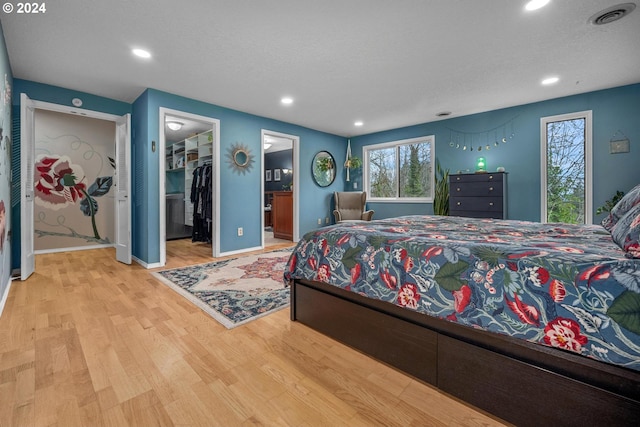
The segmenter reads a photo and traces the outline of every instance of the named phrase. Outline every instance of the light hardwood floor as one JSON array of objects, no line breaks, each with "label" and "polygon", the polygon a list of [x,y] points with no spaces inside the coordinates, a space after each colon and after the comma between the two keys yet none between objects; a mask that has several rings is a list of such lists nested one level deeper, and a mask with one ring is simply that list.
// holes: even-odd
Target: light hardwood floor
[{"label": "light hardwood floor", "polygon": [[[251,425],[278,426],[495,426],[504,424],[432,388],[289,319],[287,308],[229,331],[157,280],[144,267],[119,265],[111,248],[36,256],[36,272],[26,282],[14,281],[0,323],[0,426],[247,426]],[[168,268],[211,261],[209,246],[178,241],[167,244]]]}]

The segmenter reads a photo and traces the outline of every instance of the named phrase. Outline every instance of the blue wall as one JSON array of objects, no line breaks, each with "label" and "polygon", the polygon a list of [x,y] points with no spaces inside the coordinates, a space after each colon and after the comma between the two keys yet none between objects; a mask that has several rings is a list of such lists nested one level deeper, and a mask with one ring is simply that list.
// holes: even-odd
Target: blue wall
[{"label": "blue wall", "polygon": [[[159,141],[159,108],[163,107],[220,120],[220,186],[221,190],[220,235],[220,252],[229,252],[260,246],[262,233],[261,222],[263,210],[260,204],[261,197],[260,190],[263,178],[261,170],[261,130],[265,129],[276,132],[300,136],[300,183],[299,200],[300,210],[299,227],[301,235],[317,227],[317,218],[330,216],[330,203],[332,192],[342,190],[343,184],[338,180],[331,186],[322,189],[313,183],[310,172],[312,158],[319,150],[329,150],[337,159],[343,158],[347,139],[300,126],[253,115],[155,90],[149,88],[134,104],[134,154],[145,174],[134,184],[136,191],[133,212],[133,255],[148,263],[159,262],[159,237],[155,231],[159,220],[157,210],[159,193],[158,170],[160,149],[153,154],[149,148],[151,141]],[[248,147],[255,161],[249,173],[239,174],[233,171],[227,158],[229,150],[237,142]],[[236,232],[238,227],[244,227],[244,236],[238,237]]]},{"label": "blue wall", "polygon": [[[275,181],[273,177],[274,171],[276,169],[286,168],[291,170],[293,168],[292,159],[293,154],[292,150],[284,150],[265,154],[265,170],[272,170],[272,181],[265,181],[265,185],[264,187],[265,191],[283,191],[285,187],[292,183],[293,178],[293,174],[284,174],[281,172],[281,181]],[[305,172],[305,167],[301,169]]]},{"label": "blue wall", "polygon": [[[86,93],[20,79],[14,79],[13,96],[14,132],[13,137],[15,142],[13,150],[19,157],[20,143],[19,121],[20,113],[20,94],[25,92],[30,99],[68,106],[72,106],[72,99],[79,98],[83,101],[82,109],[117,115],[123,115],[131,112],[131,105],[126,103]],[[11,212],[12,235],[14,236],[11,243],[12,269],[20,268],[21,255],[20,244],[20,191],[18,178],[13,184],[19,186],[14,191]],[[19,160],[12,169],[13,177],[20,177]]]},{"label": "blue wall", "polygon": [[[595,209],[613,196],[616,190],[627,191],[640,182],[640,84],[621,87],[466,116],[433,122],[351,138],[353,155],[362,156],[362,146],[428,135],[436,135],[436,156],[440,161],[443,168],[448,168],[452,173],[474,168],[475,161],[481,153],[465,151],[450,146],[451,129],[460,132],[481,134],[513,119],[515,136],[505,144],[483,151],[481,155],[486,158],[488,170],[495,171],[497,166],[504,166],[508,174],[508,212],[511,219],[540,221],[541,186],[540,161],[540,119],[544,117],[589,110],[593,111],[593,159],[594,181],[593,196],[594,222],[599,222],[603,215],[595,216]],[[369,203],[368,207],[376,211],[375,218],[381,218],[409,214],[433,214],[432,204]],[[609,142],[616,131],[620,131],[631,140],[631,152],[622,154],[609,154]],[[362,178],[359,174],[356,180],[358,188],[362,189]],[[353,183],[345,183],[346,187],[352,189]]]},{"label": "blue wall", "polygon": [[[134,256],[148,264],[159,263],[159,214],[159,150],[151,152],[151,141],[159,142],[159,108],[163,107],[218,119],[221,124],[221,177],[221,222],[220,251],[227,252],[260,246],[261,241],[260,184],[262,180],[260,150],[262,129],[300,136],[300,187],[299,192],[300,218],[299,225],[301,234],[317,228],[317,218],[332,217],[332,192],[363,189],[361,171],[351,171],[351,182],[346,182],[343,167],[347,139],[300,126],[253,115],[151,89],[146,90],[132,105],[93,95],[23,80],[14,79],[14,113],[19,106],[19,94],[24,91],[32,99],[67,105],[77,96],[84,101],[83,108],[118,115],[132,112],[132,251]],[[509,173],[509,218],[538,221],[540,218],[540,117],[589,110],[593,111],[594,173],[594,210],[618,190],[627,191],[640,181],[638,146],[640,138],[640,84],[638,84],[429,123],[351,138],[352,150],[356,155],[362,155],[362,146],[372,144],[432,134],[436,136],[436,155],[444,167],[454,171],[473,168],[477,154],[449,147],[451,129],[461,132],[482,133],[514,118],[515,139],[483,154],[491,171],[503,165]],[[333,153],[338,165],[338,178],[330,187],[320,188],[313,182],[310,171],[313,156],[322,149]],[[432,214],[432,204],[407,204],[369,203],[368,207],[376,211],[375,219],[407,214]],[[227,159],[228,150],[236,143],[247,145],[256,160],[249,173],[239,175],[232,170]],[[631,140],[631,153],[609,155],[609,141],[618,129]],[[12,236],[19,236],[19,202],[12,209]],[[12,241],[12,267],[20,267],[19,238]],[[237,227],[244,227],[244,237],[236,236]],[[13,169],[14,176],[19,176],[19,170]]]},{"label": "blue wall", "polygon": [[0,143],[0,199],[4,211],[0,213],[0,315],[4,306],[4,298],[9,288],[11,273],[11,261],[12,257],[11,242],[16,239],[12,237],[16,235],[12,228],[11,219],[13,215],[11,211],[12,201],[10,175],[12,160],[11,155],[12,107],[8,100],[12,95],[14,82],[1,24],[0,25]]}]

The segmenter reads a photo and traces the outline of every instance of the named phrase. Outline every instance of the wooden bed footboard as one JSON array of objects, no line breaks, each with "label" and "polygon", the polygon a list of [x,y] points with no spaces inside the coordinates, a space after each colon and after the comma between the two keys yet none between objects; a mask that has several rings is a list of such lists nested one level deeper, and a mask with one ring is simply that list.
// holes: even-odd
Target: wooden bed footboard
[{"label": "wooden bed footboard", "polygon": [[291,286],[291,318],[371,356],[470,404],[518,426],[578,426],[602,424],[609,426],[637,425],[640,419],[640,372],[607,364],[564,351],[478,330],[404,309],[389,303],[370,299],[324,283],[302,280],[297,280]]}]

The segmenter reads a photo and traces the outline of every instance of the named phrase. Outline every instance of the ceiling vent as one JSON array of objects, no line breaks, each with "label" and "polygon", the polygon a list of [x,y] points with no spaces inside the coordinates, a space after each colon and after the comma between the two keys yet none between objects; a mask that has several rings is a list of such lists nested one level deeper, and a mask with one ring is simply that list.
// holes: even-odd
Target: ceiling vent
[{"label": "ceiling vent", "polygon": [[595,25],[602,25],[611,23],[620,19],[632,12],[636,6],[634,3],[625,3],[616,5],[603,10],[595,14],[590,18],[589,18],[588,22]]}]

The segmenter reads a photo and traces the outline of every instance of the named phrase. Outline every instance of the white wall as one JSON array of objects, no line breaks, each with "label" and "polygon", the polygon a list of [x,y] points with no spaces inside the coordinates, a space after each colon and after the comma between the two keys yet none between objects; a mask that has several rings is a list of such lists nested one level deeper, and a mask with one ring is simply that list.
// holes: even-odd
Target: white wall
[{"label": "white wall", "polygon": [[[36,251],[48,251],[111,244],[114,240],[114,192],[109,178],[113,178],[114,170],[111,159],[115,158],[115,123],[107,121],[50,111],[36,110],[35,117],[35,149],[36,161],[34,223],[34,247]],[[95,202],[97,209],[93,216],[83,214],[83,209],[90,214],[90,205],[87,201],[87,193]],[[96,179],[101,183],[101,187],[95,187]]]}]

